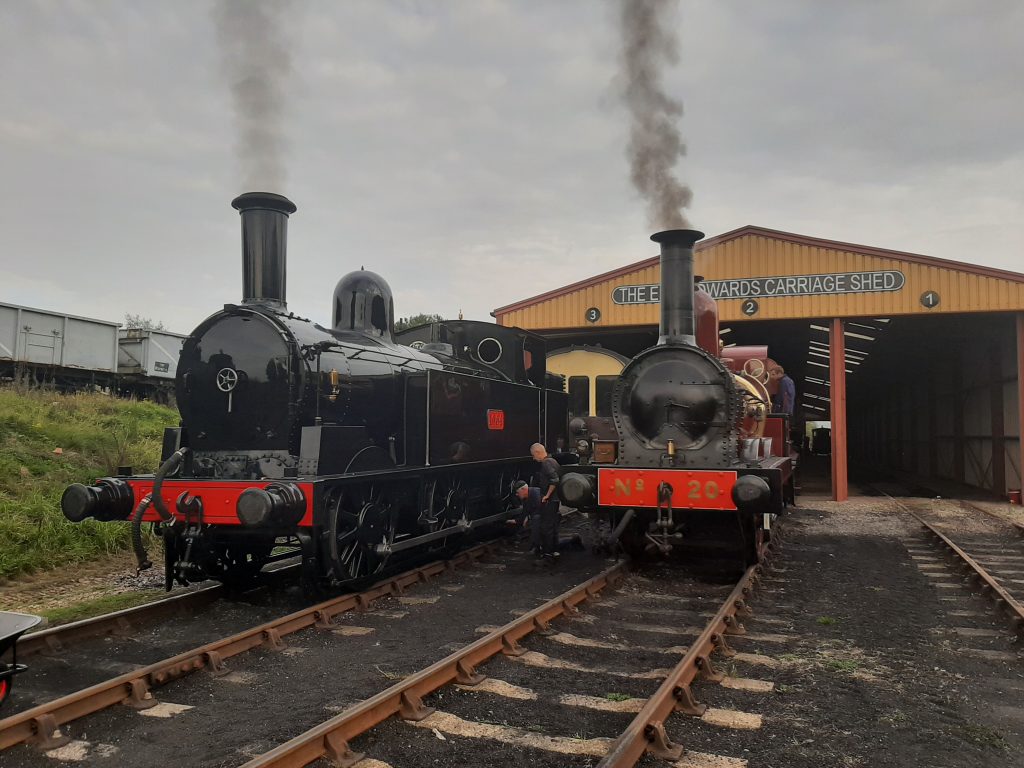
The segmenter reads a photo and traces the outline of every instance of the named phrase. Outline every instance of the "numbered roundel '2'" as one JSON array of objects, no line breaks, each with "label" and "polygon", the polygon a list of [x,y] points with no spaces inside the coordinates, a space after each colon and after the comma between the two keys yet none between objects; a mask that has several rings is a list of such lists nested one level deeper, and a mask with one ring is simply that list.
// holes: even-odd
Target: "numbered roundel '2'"
[{"label": "numbered roundel '2'", "polygon": [[741,305],[741,310],[744,315],[749,316],[755,315],[759,309],[759,305],[757,301],[753,299],[745,299]]}]

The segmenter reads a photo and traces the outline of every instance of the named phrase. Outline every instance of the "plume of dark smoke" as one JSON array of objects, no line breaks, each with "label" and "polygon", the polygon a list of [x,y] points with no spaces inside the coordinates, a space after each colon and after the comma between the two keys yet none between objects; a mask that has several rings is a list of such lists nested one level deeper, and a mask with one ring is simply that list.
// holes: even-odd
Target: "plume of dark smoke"
[{"label": "plume of dark smoke", "polygon": [[673,25],[677,0],[619,0],[622,44],[621,61],[624,78],[622,96],[629,111],[631,121],[628,151],[632,183],[647,203],[649,224],[658,228],[687,228],[689,224],[683,212],[692,199],[691,189],[677,178],[674,167],[679,159],[687,153],[678,125],[683,109],[682,102],[669,96],[663,88],[662,69],[678,62],[679,44]]},{"label": "plume of dark smoke", "polygon": [[232,92],[236,125],[236,153],[244,187],[250,190],[282,190],[286,180],[285,156],[286,142],[284,121],[288,81],[292,66],[286,38],[286,26],[290,4],[281,0],[217,0],[214,13],[224,73]]}]

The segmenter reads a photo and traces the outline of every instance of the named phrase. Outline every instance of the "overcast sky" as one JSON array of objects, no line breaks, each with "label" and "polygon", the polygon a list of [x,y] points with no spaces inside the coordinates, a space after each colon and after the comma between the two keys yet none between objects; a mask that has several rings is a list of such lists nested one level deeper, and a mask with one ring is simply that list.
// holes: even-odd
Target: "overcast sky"
[{"label": "overcast sky", "polygon": [[[494,308],[654,254],[643,206],[630,185],[624,149],[628,124],[612,84],[618,67],[614,3],[610,0],[293,1],[285,33],[293,63],[286,106],[287,180],[282,189],[299,207],[290,224],[288,300],[292,310],[327,323],[333,286],[345,272],[361,266],[380,272],[393,287],[398,315],[428,312],[486,320]],[[1024,271],[1024,92],[1019,81],[1024,68],[1024,5],[1019,0],[827,3],[816,0],[765,3],[681,0],[678,26],[683,60],[668,76],[668,88],[685,102],[682,128],[690,150],[680,174],[695,190],[690,219],[709,236],[750,224]],[[228,204],[242,190],[232,103],[221,65],[211,1],[137,2],[106,0],[8,0],[0,15],[0,300],[113,320],[136,312],[185,333],[219,306],[240,298],[241,274],[238,216]]]}]

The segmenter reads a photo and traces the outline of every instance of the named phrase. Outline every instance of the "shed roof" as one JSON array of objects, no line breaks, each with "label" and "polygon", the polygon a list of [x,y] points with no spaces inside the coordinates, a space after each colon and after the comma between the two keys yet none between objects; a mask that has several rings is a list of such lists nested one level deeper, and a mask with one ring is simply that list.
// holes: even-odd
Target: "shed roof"
[{"label": "shed roof", "polygon": [[[739,311],[742,295],[718,295],[722,320],[835,316],[882,316],[913,313],[1024,310],[1024,274],[918,254],[819,238],[750,225],[698,242],[696,249],[696,271],[712,281],[890,271],[902,275],[901,288],[876,291],[758,296],[758,318],[750,318]],[[601,310],[600,326],[657,324],[656,301],[626,307],[611,300],[613,289],[624,284],[657,283],[660,278],[659,257],[654,256],[496,309],[491,313],[502,324],[538,329],[588,326],[584,312],[593,306]],[[927,308],[922,302],[925,291],[938,293],[939,305]]]}]

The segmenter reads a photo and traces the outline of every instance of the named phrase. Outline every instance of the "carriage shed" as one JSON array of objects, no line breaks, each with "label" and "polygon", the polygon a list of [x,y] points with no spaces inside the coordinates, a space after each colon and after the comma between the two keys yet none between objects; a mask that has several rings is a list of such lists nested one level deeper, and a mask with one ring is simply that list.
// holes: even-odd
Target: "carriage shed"
[{"label": "carriage shed", "polygon": [[[836,501],[848,498],[850,471],[856,481],[869,482],[908,476],[964,492],[976,491],[1004,498],[1010,490],[1021,488],[1022,445],[1020,428],[1024,406],[1024,275],[965,263],[748,226],[697,243],[695,273],[718,302],[721,340],[728,345],[767,344],[769,357],[782,364],[797,386],[794,426],[801,429],[807,421],[831,421],[831,491]],[[659,258],[654,257],[494,310],[498,324],[523,327],[547,337],[551,356],[594,345],[627,358],[656,341],[658,329]],[[571,375],[574,369],[551,365],[559,372]]]}]

